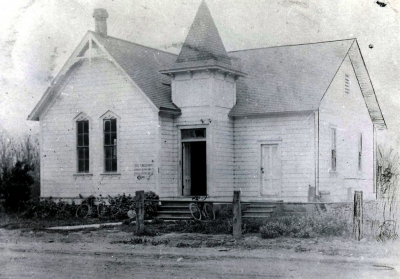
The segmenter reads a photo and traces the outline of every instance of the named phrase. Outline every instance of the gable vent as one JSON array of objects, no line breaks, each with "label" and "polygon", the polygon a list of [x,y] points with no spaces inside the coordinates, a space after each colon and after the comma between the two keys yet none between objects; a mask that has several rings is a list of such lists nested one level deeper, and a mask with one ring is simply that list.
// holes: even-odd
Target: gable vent
[{"label": "gable vent", "polygon": [[350,78],[348,74],[345,74],[345,93],[348,94],[350,93]]}]

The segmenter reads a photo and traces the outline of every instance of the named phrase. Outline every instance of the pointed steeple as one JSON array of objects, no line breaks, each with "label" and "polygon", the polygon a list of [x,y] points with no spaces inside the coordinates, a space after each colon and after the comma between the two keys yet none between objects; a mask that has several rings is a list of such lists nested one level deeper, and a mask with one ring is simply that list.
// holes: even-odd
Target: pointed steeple
[{"label": "pointed steeple", "polygon": [[206,3],[205,0],[202,0],[194,20],[176,62],[165,69],[160,70],[159,72],[165,74],[170,74],[189,71],[210,69],[218,70],[238,76],[245,76],[246,74],[235,68],[231,63],[230,57],[228,55],[222,41]]},{"label": "pointed steeple", "polygon": [[176,62],[178,63],[194,61],[214,60],[222,62],[231,66],[231,61],[226,51],[218,31],[205,1],[203,0],[201,3],[189,32],[184,43]]}]

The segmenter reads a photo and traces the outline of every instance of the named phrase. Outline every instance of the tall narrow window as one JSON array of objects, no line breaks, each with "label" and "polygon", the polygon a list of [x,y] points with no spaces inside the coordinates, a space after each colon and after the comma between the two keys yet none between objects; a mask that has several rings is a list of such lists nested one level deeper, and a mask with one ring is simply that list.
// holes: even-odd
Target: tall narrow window
[{"label": "tall narrow window", "polygon": [[337,164],[336,151],[336,128],[331,128],[331,171],[336,171]]},{"label": "tall narrow window", "polygon": [[117,120],[115,119],[104,119],[103,121],[104,133],[104,156],[105,168],[105,172],[116,172],[117,170]]},{"label": "tall narrow window", "polygon": [[89,172],[89,121],[85,120],[81,120],[83,121],[78,121],[76,122],[77,128],[77,144],[78,172],[81,173],[85,173]]},{"label": "tall narrow window", "polygon": [[360,172],[362,169],[362,134],[359,134],[358,147],[358,168]]},{"label": "tall narrow window", "polygon": [[350,78],[348,74],[345,74],[345,93],[348,94],[350,93]]}]

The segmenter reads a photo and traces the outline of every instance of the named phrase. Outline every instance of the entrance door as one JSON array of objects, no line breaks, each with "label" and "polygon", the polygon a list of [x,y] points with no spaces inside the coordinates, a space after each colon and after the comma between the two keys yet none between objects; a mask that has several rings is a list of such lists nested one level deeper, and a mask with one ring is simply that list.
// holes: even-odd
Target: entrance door
[{"label": "entrance door", "polygon": [[182,180],[183,184],[182,187],[182,191],[184,196],[189,196],[191,192],[191,144],[189,143],[182,143],[182,157],[183,155],[182,162],[183,160],[182,169]]},{"label": "entrance door", "polygon": [[266,144],[262,145],[261,152],[262,159],[261,170],[261,196],[280,196],[281,188],[281,161],[279,149],[279,144]]},{"label": "entrance door", "polygon": [[198,142],[186,142],[182,143],[182,194],[185,196],[203,196],[207,194],[207,190],[206,161],[206,141],[200,141]]}]

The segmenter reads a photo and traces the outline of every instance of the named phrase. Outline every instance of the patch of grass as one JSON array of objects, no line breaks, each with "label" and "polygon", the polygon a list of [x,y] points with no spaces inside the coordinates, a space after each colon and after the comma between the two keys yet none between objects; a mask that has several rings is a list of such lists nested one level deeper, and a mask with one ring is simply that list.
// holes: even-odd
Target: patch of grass
[{"label": "patch of grass", "polygon": [[328,213],[320,216],[315,215],[306,217],[288,216],[277,218],[274,220],[269,221],[259,228],[262,238],[274,238],[284,236],[288,236],[296,238],[308,238],[320,236],[338,236],[349,235],[351,231],[351,226],[346,219],[339,219],[329,215]]},{"label": "patch of grass", "polygon": [[[152,236],[159,235],[165,233],[190,233],[213,234],[232,234],[232,227],[230,219],[223,219],[207,221],[186,220],[182,221],[166,222],[158,219],[151,223],[146,223],[144,235]],[[123,224],[121,227],[122,231],[129,232],[135,232],[135,224]]]},{"label": "patch of grass", "polygon": [[29,229],[34,231],[38,231],[43,230],[50,227],[61,226],[68,226],[83,225],[99,223],[98,219],[85,218],[85,219],[73,217],[67,219],[45,218],[23,218],[16,214],[10,214],[0,213],[0,228],[9,229],[9,230],[18,229]]}]

